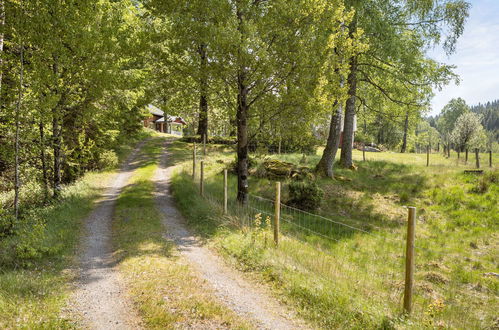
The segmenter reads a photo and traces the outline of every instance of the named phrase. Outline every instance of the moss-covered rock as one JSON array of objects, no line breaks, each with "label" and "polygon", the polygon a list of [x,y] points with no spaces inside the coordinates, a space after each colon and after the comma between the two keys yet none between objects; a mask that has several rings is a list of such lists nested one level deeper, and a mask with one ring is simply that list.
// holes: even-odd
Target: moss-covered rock
[{"label": "moss-covered rock", "polygon": [[274,159],[265,159],[263,163],[263,167],[265,171],[267,178],[271,179],[288,178],[290,177],[295,167],[294,164]]}]

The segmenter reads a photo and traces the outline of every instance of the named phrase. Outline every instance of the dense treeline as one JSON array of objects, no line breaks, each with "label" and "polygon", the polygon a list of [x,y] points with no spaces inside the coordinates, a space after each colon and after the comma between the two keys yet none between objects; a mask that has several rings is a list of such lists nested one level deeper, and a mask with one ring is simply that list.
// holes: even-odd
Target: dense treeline
[{"label": "dense treeline", "polygon": [[427,47],[441,43],[448,53],[454,52],[456,39],[462,34],[469,7],[467,1],[356,1],[352,0],[314,1],[211,0],[208,12],[205,1],[164,1],[148,0],[145,4],[155,25],[155,51],[158,94],[164,95],[164,106],[171,112],[181,107],[198,135],[217,134],[237,136],[238,199],[244,203],[247,197],[248,149],[260,145],[273,147],[281,143],[306,150],[317,144],[326,144],[323,157],[317,166],[317,172],[332,177],[334,159],[340,143],[340,131],[343,126],[340,163],[345,167],[352,167],[352,153],[355,121],[360,124],[358,137],[365,142],[376,137],[379,143],[395,146],[403,141],[403,150],[407,149],[407,136],[415,130],[429,104],[433,89],[455,78],[451,67],[425,57]]},{"label": "dense treeline", "polygon": [[14,220],[8,216],[12,207],[18,217],[21,189],[41,192],[40,202],[59,197],[62,186],[78,179],[86,171],[115,165],[117,161],[114,149],[141,129],[141,108],[146,102],[144,83],[148,72],[144,51],[147,38],[135,4],[131,1],[19,1],[1,0],[2,30],[0,34],[1,69],[0,158],[0,192],[15,192],[1,195],[2,210],[0,226],[0,235],[9,234],[14,228]]},{"label": "dense treeline", "polygon": [[487,131],[496,132],[497,139],[499,140],[499,99],[491,102],[490,101],[484,104],[479,103],[479,104],[475,106],[471,106],[471,111],[482,116],[482,124]]},{"label": "dense treeline", "polygon": [[497,120],[499,113],[499,109],[497,101],[493,102],[489,102],[485,105],[472,106],[468,106],[462,98],[453,99],[444,107],[439,115],[427,117],[420,125],[425,128],[423,132],[432,132],[433,138],[433,143],[425,139],[420,139],[419,143],[424,146],[437,144],[438,145],[442,144],[444,152],[448,155],[452,149],[459,152],[477,148],[483,151],[496,151],[499,147],[499,128]]},{"label": "dense treeline", "polygon": [[[320,144],[327,145],[316,171],[331,177],[342,130],[340,164],[345,167],[353,167],[352,156],[355,122],[358,122],[357,141],[375,140],[391,147],[401,144],[405,152],[411,132],[420,132],[421,118],[427,109],[433,89],[455,78],[451,67],[425,57],[427,47],[440,44],[449,53],[454,51],[457,38],[462,34],[469,7],[465,0],[390,1],[386,0],[311,0],[288,1],[284,0],[136,1],[70,1],[66,0],[40,1],[0,0],[3,19],[0,48],[2,62],[0,136],[0,191],[14,191],[13,198],[4,198],[4,205],[13,207],[17,216],[20,186],[34,183],[44,191],[45,200],[58,196],[62,185],[74,181],[86,171],[116,163],[112,149],[139,130],[144,105],[153,102],[171,114],[181,114],[190,122],[192,134],[235,136],[237,144],[238,200],[243,203],[247,201],[249,147],[285,145],[305,152]],[[3,221],[2,232],[11,227],[8,221]]]}]

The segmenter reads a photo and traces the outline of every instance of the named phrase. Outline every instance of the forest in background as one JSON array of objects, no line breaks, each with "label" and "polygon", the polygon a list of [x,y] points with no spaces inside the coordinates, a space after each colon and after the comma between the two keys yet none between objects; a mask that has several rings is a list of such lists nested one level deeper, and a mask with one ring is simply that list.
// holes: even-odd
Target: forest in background
[{"label": "forest in background", "polygon": [[145,85],[148,77],[147,62],[147,35],[134,3],[127,1],[17,1],[1,0],[0,5],[0,51],[1,57],[0,70],[0,188],[2,209],[0,213],[0,237],[16,233],[16,219],[22,218],[25,211],[59,198],[63,186],[74,182],[88,171],[115,167],[118,162],[117,149],[127,141],[141,131],[144,105],[148,104]]},{"label": "forest in background", "polygon": [[[437,150],[480,148],[483,152],[493,148],[496,112],[476,107],[471,109],[459,99],[451,101],[439,118],[425,119],[434,90],[458,78],[453,67],[427,57],[425,52],[432,47],[442,47],[450,55],[463,32],[470,5],[464,0],[394,1],[316,0],[312,1],[212,0],[207,11],[205,1],[77,1],[40,1],[0,0],[1,109],[0,120],[0,236],[16,235],[17,225],[30,208],[57,200],[63,187],[78,180],[85,172],[114,167],[118,164],[117,149],[140,132],[147,104],[155,104],[169,114],[183,116],[189,124],[186,132],[198,139],[221,136],[237,145],[238,200],[244,204],[247,200],[249,152],[261,148],[314,154],[318,147],[326,146],[316,167],[316,173],[332,178],[337,150],[341,149],[339,165],[353,169],[352,148],[370,144],[384,150],[419,152],[428,147]],[[343,131],[340,145],[340,126]]]},{"label": "forest in background", "polygon": [[[321,328],[494,328],[498,321],[494,307],[497,297],[498,152],[497,101],[472,107],[460,98],[451,100],[436,117],[428,117],[433,92],[458,79],[453,66],[428,58],[429,50],[438,47],[452,55],[465,28],[471,2],[462,0],[118,0],[0,0],[0,328],[77,328],[79,319],[68,312],[80,273],[78,261],[87,257],[85,240],[109,245],[109,250],[95,256],[97,276],[83,285],[106,295],[100,284],[110,279],[100,275],[102,260],[112,253],[114,259],[106,270],[126,276],[127,290],[107,300],[118,305],[134,304],[146,326],[181,327],[221,324],[225,327],[236,327],[204,285],[196,272],[190,277],[189,265],[179,261],[170,223],[163,222],[177,218],[207,243],[208,249],[257,278],[307,321]],[[407,236],[407,204],[417,208],[415,276],[412,318],[402,306],[405,247]],[[184,140],[143,128],[149,104],[187,120]],[[90,298],[96,311],[113,304]],[[95,228],[102,225],[110,227],[104,240]],[[277,229],[281,246],[272,243],[272,230]],[[171,192],[175,201],[165,200],[153,201]],[[175,167],[165,170],[163,160]]]}]

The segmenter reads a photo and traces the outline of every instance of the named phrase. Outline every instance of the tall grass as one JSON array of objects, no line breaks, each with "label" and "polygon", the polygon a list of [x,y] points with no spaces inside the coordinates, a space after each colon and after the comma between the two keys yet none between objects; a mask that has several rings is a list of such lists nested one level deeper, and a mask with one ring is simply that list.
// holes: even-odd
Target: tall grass
[{"label": "tall grass", "polygon": [[[14,225],[12,234],[0,238],[0,329],[6,329],[57,329],[74,328],[75,324],[70,315],[64,314],[64,307],[72,289],[70,285],[76,275],[73,270],[77,248],[81,234],[82,221],[94,207],[94,203],[102,194],[116,171],[90,172],[75,183],[64,187],[59,201],[43,202],[43,191],[36,184],[25,185],[21,191],[22,217]],[[136,141],[122,147],[120,154],[122,160],[128,155]],[[0,196],[0,203],[8,201],[9,197],[7,193]],[[144,134],[139,138],[145,138],[150,134]],[[6,209],[4,216],[9,213]]]},{"label": "tall grass", "polygon": [[[301,218],[299,224],[314,231],[294,229],[284,226],[285,239],[278,249],[265,248],[266,237],[257,240],[252,232],[236,226],[237,222],[223,217],[220,210],[221,182],[220,172],[234,156],[228,151],[213,149],[206,160],[207,164],[206,196],[217,196],[208,200],[200,199],[188,175],[178,174],[174,182],[175,193],[179,204],[193,225],[200,230],[225,254],[236,260],[242,268],[255,271],[281,288],[280,292],[296,305],[304,317],[314,320],[320,327],[428,327],[481,328],[494,326],[498,287],[497,277],[484,275],[497,272],[498,182],[479,183],[480,178],[462,174],[462,169],[456,169],[449,163],[428,168],[415,164],[413,155],[394,154],[391,161],[381,160],[358,163],[359,171],[337,169],[338,180],[319,179],[319,183],[327,193],[320,212],[333,220],[366,229],[367,233],[357,232],[353,234],[321,231],[323,225],[308,217]],[[403,281],[403,243],[405,232],[406,210],[402,207],[407,204],[418,206],[417,242],[417,263],[414,316],[407,320],[401,313]],[[252,178],[250,184],[252,193],[272,199],[274,185],[269,180]],[[301,155],[281,155],[281,159],[297,162]],[[231,177],[229,183],[231,197],[235,194],[235,178]],[[177,145],[176,153],[182,158],[189,153]],[[487,186],[486,191],[474,192],[477,185]],[[258,205],[256,209],[264,214],[270,210]],[[186,163],[184,169],[189,170],[190,164]]]},{"label": "tall grass", "polygon": [[164,141],[163,136],[150,140],[144,147],[137,168],[127,186],[118,198],[113,223],[113,242],[116,249],[116,256],[119,261],[118,266],[127,283],[128,293],[138,309],[146,327],[153,329],[178,328],[249,328],[249,326],[226,307],[213,298],[213,293],[182,258],[177,251],[173,242],[165,238],[168,228],[163,227],[162,216],[155,205],[155,187],[152,179],[157,168]]}]

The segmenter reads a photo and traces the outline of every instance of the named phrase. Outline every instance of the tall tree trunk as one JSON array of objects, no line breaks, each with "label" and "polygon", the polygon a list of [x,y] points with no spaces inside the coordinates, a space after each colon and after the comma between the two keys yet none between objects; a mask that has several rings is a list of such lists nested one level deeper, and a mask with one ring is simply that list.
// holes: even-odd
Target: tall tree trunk
[{"label": "tall tree trunk", "polygon": [[42,181],[44,193],[44,198],[46,202],[48,199],[48,178],[47,165],[45,151],[45,137],[44,124],[42,119],[41,118],[39,123],[40,143],[40,155],[42,166]]},{"label": "tall tree trunk", "polygon": [[54,157],[53,172],[53,197],[57,199],[60,195],[61,187],[61,132],[59,120],[59,108],[57,105],[53,110],[52,130],[53,138],[53,153]]},{"label": "tall tree trunk", "polygon": [[[246,78],[247,70],[244,64],[241,56],[239,56],[239,65],[237,75],[238,92],[237,101],[237,111],[236,115],[237,127],[237,163],[238,187],[237,200],[244,205],[248,203],[248,120],[248,114],[249,106],[247,101],[248,89]],[[241,48],[244,42],[244,33],[243,29],[244,17],[238,0],[237,5],[238,30],[241,35]]]},{"label": "tall tree trunk", "polygon": [[[341,148],[341,155],[340,162],[343,167],[350,168],[353,166],[353,161],[352,157],[354,137],[354,130],[355,110],[357,86],[357,64],[358,60],[357,56],[351,56],[349,63],[349,69],[350,69],[347,80],[348,86],[348,98],[346,102],[343,129],[343,134]],[[354,35],[357,31],[357,18],[355,15],[348,28],[350,37],[354,37]]]},{"label": "tall tree trunk", "polygon": [[355,56],[350,59],[350,72],[348,76],[348,82],[349,86],[348,95],[349,96],[346,102],[344,121],[343,130],[343,136],[341,148],[341,156],[340,161],[342,166],[348,168],[352,167],[353,163],[352,155],[354,138],[354,131],[355,109],[356,100],[357,82],[357,57]]},{"label": "tall tree trunk", "polygon": [[1,97],[2,84],[3,72],[3,51],[4,45],[5,25],[5,17],[6,19],[5,10],[5,0],[0,0],[0,99]]},{"label": "tall tree trunk", "polygon": [[333,105],[333,109],[330,123],[330,127],[326,147],[323,152],[322,158],[317,165],[315,169],[317,173],[325,175],[331,178],[333,177],[333,170],[334,162],[339,145],[341,133],[341,122],[343,109],[341,104],[336,101]]},{"label": "tall tree trunk", "polygon": [[[57,199],[60,195],[61,187],[61,139],[60,116],[60,109],[63,102],[63,95],[61,95],[57,105],[53,107],[52,112],[52,133],[53,155],[54,159],[53,170],[53,197]],[[55,56],[53,70],[56,78],[59,78],[58,65],[57,60]],[[59,93],[59,88],[57,86],[56,93]],[[56,82],[57,85],[60,83]]]},{"label": "tall tree trunk", "polygon": [[401,149],[401,153],[405,153],[407,148],[407,139],[408,127],[409,117],[409,113],[407,110],[404,124],[404,128],[403,143]]},{"label": "tall tree trunk", "polygon": [[242,71],[238,76],[238,97],[237,120],[237,150],[238,190],[237,198],[240,203],[245,204],[247,203],[248,196],[248,126],[247,119],[248,115],[247,94],[247,87],[244,82],[245,75]]},{"label": "tall tree trunk", "polygon": [[207,94],[208,86],[208,75],[206,71],[207,69],[207,60],[206,45],[201,43],[198,50],[200,57],[200,93],[199,114],[199,118],[197,134],[203,137],[204,136],[208,137],[208,98]]},{"label": "tall tree trunk", "polygon": [[[15,115],[15,189],[14,204],[15,220],[17,221],[19,217],[19,194],[21,183],[20,185],[19,166],[19,156],[20,148],[19,144],[20,132],[20,116],[23,93],[24,64],[24,45],[22,39],[19,46],[21,46],[20,53],[20,64],[19,85],[19,89]],[[21,9],[22,7],[22,0],[21,2]]]}]

